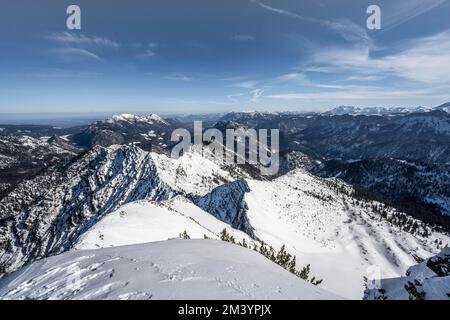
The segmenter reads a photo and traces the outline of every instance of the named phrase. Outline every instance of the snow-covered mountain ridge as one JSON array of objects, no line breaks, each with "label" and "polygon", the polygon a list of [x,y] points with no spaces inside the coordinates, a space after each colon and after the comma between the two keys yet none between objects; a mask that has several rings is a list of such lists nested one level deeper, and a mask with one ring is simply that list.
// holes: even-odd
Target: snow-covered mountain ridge
[{"label": "snow-covered mountain ridge", "polygon": [[345,106],[340,106],[332,109],[321,114],[325,115],[368,115],[393,115],[398,114],[419,113],[423,113],[430,112],[434,110],[439,110],[443,111],[448,112],[448,107],[449,103],[433,108],[424,106],[413,107],[407,108],[409,107],[367,107]]},{"label": "snow-covered mountain ridge", "polygon": [[182,231],[187,231],[190,237],[196,239],[201,239],[205,236],[211,239],[219,239],[220,232],[225,228],[238,241],[245,239],[248,243],[252,243],[252,239],[244,232],[231,228],[229,224],[225,223],[198,207],[190,200],[182,196],[177,196],[171,200],[159,201],[141,200],[127,204],[110,213],[81,236],[75,247],[77,249],[93,249],[158,241],[174,238],[178,238]]},{"label": "snow-covered mountain ridge", "polygon": [[115,115],[108,119],[101,121],[102,122],[109,123],[128,122],[132,123],[141,122],[145,123],[152,124],[155,122],[163,123],[164,124],[169,124],[164,119],[159,116],[155,114],[141,116],[137,116],[132,114],[122,114],[120,115]]},{"label": "snow-covered mountain ridge", "polygon": [[80,158],[59,170],[22,183],[11,193],[0,202],[0,247],[2,251],[0,258],[0,272],[11,271],[32,260],[60,252],[71,248],[80,235],[92,226],[104,215],[126,203],[141,199],[161,200],[171,198],[174,193],[158,176],[154,162],[149,154],[133,146],[113,146],[109,148],[95,147]]},{"label": "snow-covered mountain ridge", "polygon": [[262,299],[339,299],[339,297],[314,286],[298,278],[254,251],[220,241],[212,240],[172,240],[145,244],[94,250],[86,250],[72,251],[36,262],[0,280],[0,299],[136,299],[143,300],[176,299],[227,299],[231,300]]},{"label": "snow-covered mountain ridge", "polygon": [[[288,251],[296,255],[300,265],[312,264],[313,274],[324,281],[322,287],[344,297],[361,298],[364,275],[369,264],[381,265],[387,276],[399,276],[414,262],[413,255],[425,258],[439,250],[436,240],[448,243],[448,238],[415,220],[380,203],[358,200],[352,197],[352,187],[338,180],[318,178],[302,170],[296,170],[272,181],[260,181],[244,176],[237,180],[236,171],[230,172],[195,148],[179,159],[171,159],[162,154],[148,153],[135,146],[126,146],[96,147],[57,173],[22,184],[0,204],[3,224],[0,230],[0,247],[4,250],[0,260],[4,271],[12,271],[33,260],[66,251],[76,245],[80,248],[94,248],[146,242],[171,238],[185,230],[195,236],[212,236],[229,223],[234,227],[237,238],[250,236],[277,248],[285,244]],[[181,203],[172,198],[183,194],[185,198]],[[156,202],[132,203],[143,199]],[[174,201],[175,205],[162,201]],[[346,279],[344,287],[341,279]]]},{"label": "snow-covered mountain ridge", "polygon": [[195,151],[176,160],[160,154],[146,152],[134,145],[114,145],[108,148],[97,146],[82,156],[56,171],[39,176],[32,180],[23,182],[0,202],[0,250],[0,273],[13,271],[24,264],[39,258],[60,252],[71,248],[82,234],[94,225],[105,215],[117,209],[124,204],[143,199],[160,201],[169,199],[179,194],[194,196],[206,194],[222,183],[233,180],[232,174],[224,170],[216,163],[207,159]]}]

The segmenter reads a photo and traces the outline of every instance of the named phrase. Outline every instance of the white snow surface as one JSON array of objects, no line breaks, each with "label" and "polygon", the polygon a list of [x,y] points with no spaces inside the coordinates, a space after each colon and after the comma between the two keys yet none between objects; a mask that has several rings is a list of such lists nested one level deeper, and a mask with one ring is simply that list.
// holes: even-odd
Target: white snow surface
[{"label": "white snow surface", "polygon": [[[397,278],[387,279],[381,279],[380,284],[380,289],[375,288],[366,290],[364,298],[368,300],[375,299],[404,300],[413,299],[417,299],[417,295],[412,294],[414,290],[421,295],[423,295],[422,299],[427,300],[450,300],[450,248],[444,248],[441,253],[422,262],[409,268],[405,276]],[[411,290],[412,287],[416,289]]]},{"label": "white snow surface", "polygon": [[[412,254],[426,258],[440,251],[433,242],[438,238],[445,244],[450,242],[449,237],[435,232],[427,239],[403,231],[378,217],[370,210],[352,203],[353,199],[335,191],[326,182],[331,180],[322,179],[298,169],[272,181],[245,180],[251,191],[245,194],[246,215],[256,237],[277,249],[284,244],[289,252],[296,255],[299,268],[311,263],[312,275],[325,281],[319,286],[344,297],[354,299],[362,299],[364,289],[364,278],[371,266],[378,266],[383,278],[401,276],[415,261]],[[169,201],[157,203],[143,201],[127,205],[108,215],[83,236],[78,244],[78,248],[95,248],[163,240],[177,236],[185,229],[192,238],[202,238],[204,234],[214,239],[225,226],[237,239],[248,238],[245,234],[216,219],[185,198],[179,197]],[[233,177],[216,163],[201,154],[195,149],[179,159],[172,159],[160,154],[151,154],[162,180],[172,188],[181,192],[202,195],[206,194],[227,181],[232,181]],[[216,199],[225,202],[231,199]],[[220,177],[217,181],[213,176]]]},{"label": "white snow surface", "polygon": [[371,266],[377,266],[384,278],[402,275],[407,268],[415,263],[412,253],[426,258],[439,251],[434,244],[435,238],[443,239],[443,243],[450,243],[450,238],[441,234],[434,234],[427,239],[402,231],[388,222],[380,219],[371,211],[353,204],[350,198],[335,192],[332,188],[324,186],[324,181],[301,170],[296,170],[270,182],[247,180],[251,191],[245,195],[245,201],[248,206],[247,216],[256,236],[277,249],[285,244],[288,251],[296,255],[298,265],[311,264],[313,275],[324,280],[321,287],[347,298],[361,299],[364,286],[364,276],[368,276],[368,271]]},{"label": "white snow surface", "polygon": [[12,274],[0,279],[0,299],[179,299],[334,299],[338,297],[302,280],[250,249],[215,240],[171,240],[159,242],[94,250],[81,250],[68,252],[38,261]]},{"label": "white snow surface", "polygon": [[109,214],[83,235],[76,246],[77,249],[93,249],[141,243],[166,240],[172,238],[178,238],[183,231],[187,231],[191,238],[203,239],[205,235],[210,238],[217,239],[221,231],[225,228],[238,241],[245,239],[248,244],[252,242],[251,238],[243,232],[233,229],[227,224],[215,218],[210,214],[204,211],[182,196],[178,196],[174,199],[160,202],[144,200],[139,201],[128,204]]}]

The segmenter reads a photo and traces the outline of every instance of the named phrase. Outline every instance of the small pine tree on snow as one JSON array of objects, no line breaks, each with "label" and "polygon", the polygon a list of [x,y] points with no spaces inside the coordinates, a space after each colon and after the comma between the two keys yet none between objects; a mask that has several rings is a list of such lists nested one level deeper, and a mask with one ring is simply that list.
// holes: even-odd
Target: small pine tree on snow
[{"label": "small pine tree on snow", "polygon": [[294,274],[296,273],[296,257],[294,256],[292,260],[290,262],[288,266],[289,273],[290,272]]},{"label": "small pine tree on snow", "polygon": [[310,281],[310,283],[316,286],[317,286],[323,282],[323,279],[317,280],[316,279],[314,276]]},{"label": "small pine tree on snow", "polygon": [[180,238],[185,239],[190,239],[190,237],[187,233],[186,231],[186,230],[182,232],[184,233],[180,233],[179,236]]},{"label": "small pine tree on snow", "polygon": [[220,239],[223,241],[229,242],[230,238],[230,237],[226,229],[224,228],[220,234]]},{"label": "small pine tree on snow", "polygon": [[289,262],[291,258],[291,255],[285,251],[285,245],[283,245],[277,254],[276,259],[277,263],[282,266],[286,269],[288,269]]},{"label": "small pine tree on snow", "polygon": [[276,263],[276,258],[274,249],[271,247],[270,248],[270,255],[269,259],[272,261]]},{"label": "small pine tree on snow", "polygon": [[248,248],[248,246],[245,240],[245,237],[242,241],[242,243],[239,243],[239,245],[245,248]]},{"label": "small pine tree on snow", "polygon": [[310,273],[310,266],[309,264],[301,270],[298,274],[298,276],[302,279],[306,281],[308,281]]}]

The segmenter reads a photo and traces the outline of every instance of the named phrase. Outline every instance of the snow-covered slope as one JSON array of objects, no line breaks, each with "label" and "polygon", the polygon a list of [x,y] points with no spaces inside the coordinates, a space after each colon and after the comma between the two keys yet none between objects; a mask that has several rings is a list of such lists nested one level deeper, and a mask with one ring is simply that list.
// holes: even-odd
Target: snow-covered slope
[{"label": "snow-covered slope", "polygon": [[437,252],[440,246],[435,243],[436,239],[449,243],[449,237],[432,231],[419,222],[380,203],[358,200],[352,197],[352,188],[338,180],[318,178],[300,169],[271,181],[260,181],[248,179],[230,183],[220,186],[204,196],[193,199],[196,204],[216,217],[251,235],[256,239],[263,241],[276,248],[286,245],[288,251],[296,255],[299,263],[303,265],[311,263],[314,274],[325,280],[322,287],[346,297],[360,299],[363,291],[364,281],[369,266],[378,265],[385,276],[398,276],[404,273],[409,266],[415,263],[413,255],[425,258]]},{"label": "snow-covered slope", "polygon": [[382,279],[380,282],[380,287],[366,290],[364,298],[369,300],[372,299],[417,300],[450,300],[450,248],[445,248],[441,253],[409,268],[404,277],[388,279]]},{"label": "snow-covered slope", "polygon": [[[297,256],[298,265],[311,264],[313,275],[325,281],[320,286],[343,297],[361,299],[368,266],[376,265],[381,268],[383,277],[401,276],[415,261],[413,255],[424,258],[436,253],[441,246],[434,241],[449,243],[449,238],[382,204],[355,198],[351,187],[338,180],[318,178],[299,169],[271,181],[261,181],[237,176],[237,171],[230,172],[214,161],[203,156],[195,149],[176,161],[165,156],[145,152],[135,146],[114,146],[107,148],[97,147],[58,173],[24,184],[4,202],[0,203],[0,216],[6,223],[0,228],[1,268],[12,272],[25,263],[70,249],[78,242],[78,248],[95,248],[162,240],[177,236],[185,230],[193,237],[215,236],[228,224],[278,249],[284,244],[289,252]],[[242,232],[232,231],[238,239],[245,237]],[[186,196],[173,199],[178,193]],[[146,200],[125,205],[141,199]]]},{"label": "snow-covered slope", "polygon": [[233,181],[236,177],[245,176],[243,172],[236,168],[231,171],[225,170],[224,166],[216,161],[207,148],[203,148],[199,146],[193,146],[190,150],[181,157],[177,159],[173,159],[164,154],[152,152],[151,155],[154,160],[156,166],[161,177],[172,189],[180,192],[198,195],[204,195],[222,184]]},{"label": "snow-covered slope", "polygon": [[[289,252],[296,254],[299,265],[311,264],[314,275],[325,280],[321,286],[342,296],[358,299],[362,297],[364,281],[369,266],[378,265],[384,277],[400,276],[408,267],[415,263],[414,256],[425,258],[439,251],[435,239],[442,240],[444,244],[449,242],[449,237],[433,232],[414,220],[380,203],[357,200],[351,196],[352,188],[338,180],[318,178],[302,170],[296,170],[272,181],[242,180],[226,183],[214,188],[214,183],[198,192],[205,195],[192,197],[193,202],[202,209],[182,197],[165,203],[153,204],[142,202],[123,207],[108,216],[83,237],[79,247],[93,248],[166,239],[177,235],[185,229],[192,237],[210,236],[210,231],[216,235],[225,227],[233,226],[277,249],[285,244]],[[178,161],[176,168],[186,173],[183,184],[173,178],[169,184],[177,187],[179,191],[188,194],[196,190],[191,181],[201,181],[211,174],[207,168],[215,165],[194,152],[183,160],[169,160],[163,154],[154,158],[161,177],[172,177],[173,161]],[[119,231],[131,236],[125,241],[116,237]],[[193,163],[197,157],[205,162],[203,166],[196,167]],[[203,209],[211,214],[212,222],[207,222]],[[177,211],[167,218],[167,206]],[[193,211],[199,215],[187,223],[185,217],[192,218]],[[235,230],[237,240],[243,235]],[[214,221],[213,216],[225,222]]]},{"label": "snow-covered slope", "polygon": [[217,239],[221,231],[225,228],[238,241],[245,239],[247,243],[251,243],[251,238],[246,234],[238,230],[233,229],[227,224],[215,218],[195,205],[189,200],[182,196],[178,196],[170,200],[158,202],[147,200],[142,200],[128,204],[109,214],[83,235],[76,246],[77,249],[93,249],[166,240],[172,238],[176,238],[185,230],[191,238],[201,239],[206,235],[208,238]]},{"label": "snow-covered slope", "polygon": [[337,297],[298,278],[254,251],[220,241],[212,240],[171,240],[161,242],[94,250],[86,250],[72,251],[36,262],[0,280],[0,299],[191,299],[333,299]]},{"label": "snow-covered slope", "polygon": [[384,277],[397,276],[404,273],[409,266],[415,263],[412,253],[422,257],[427,257],[438,251],[435,242],[436,237],[442,239],[444,243],[450,243],[450,238],[433,232],[427,239],[419,234],[424,231],[419,226],[415,235],[405,231],[395,225],[397,220],[406,219],[402,215],[395,217],[395,210],[384,207],[381,203],[359,202],[348,195],[351,189],[347,186],[337,181],[319,179],[301,170],[297,170],[270,182],[247,180],[250,190],[245,196],[245,202],[248,207],[247,218],[255,236],[276,248],[285,244],[288,250],[297,256],[297,261],[302,264],[310,263],[315,275],[324,279],[322,287],[346,297],[358,299],[362,297],[364,278],[367,274],[369,266],[375,265],[379,267]]}]

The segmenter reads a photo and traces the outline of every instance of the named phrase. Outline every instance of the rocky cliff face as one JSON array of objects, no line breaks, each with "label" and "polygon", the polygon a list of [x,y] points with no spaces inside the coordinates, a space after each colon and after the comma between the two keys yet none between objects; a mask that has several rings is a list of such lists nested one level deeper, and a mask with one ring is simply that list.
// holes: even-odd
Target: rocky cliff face
[{"label": "rocky cliff face", "polygon": [[253,229],[250,224],[247,215],[246,216],[247,205],[244,199],[245,193],[250,191],[250,188],[245,180],[239,180],[225,184],[214,189],[213,191],[206,195],[201,197],[194,197],[193,200],[196,205],[214,216],[218,219],[232,226],[233,228],[241,230],[252,236],[253,236]]}]

